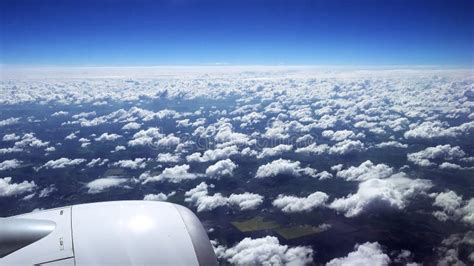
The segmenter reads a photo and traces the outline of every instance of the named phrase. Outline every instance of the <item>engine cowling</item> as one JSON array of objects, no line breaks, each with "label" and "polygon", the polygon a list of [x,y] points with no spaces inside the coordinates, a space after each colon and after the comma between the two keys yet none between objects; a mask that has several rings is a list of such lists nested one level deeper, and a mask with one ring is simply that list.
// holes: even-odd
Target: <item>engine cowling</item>
[{"label": "engine cowling", "polygon": [[192,211],[182,206],[170,203],[150,201],[116,201],[76,205],[31,213],[0,219],[0,265],[33,265],[37,264],[46,265],[217,265],[216,257],[206,232],[199,220]]}]

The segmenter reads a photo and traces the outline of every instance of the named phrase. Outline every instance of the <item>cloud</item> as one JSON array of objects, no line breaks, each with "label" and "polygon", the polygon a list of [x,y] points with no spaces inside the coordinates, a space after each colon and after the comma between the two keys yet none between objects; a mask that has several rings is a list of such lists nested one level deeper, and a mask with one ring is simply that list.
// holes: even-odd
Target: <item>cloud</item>
[{"label": "cloud", "polygon": [[161,177],[162,179],[169,180],[177,180],[194,179],[198,177],[198,175],[193,173],[188,172],[190,168],[189,165],[183,164],[185,165],[178,165],[171,168],[167,168],[162,172]]},{"label": "cloud", "polygon": [[115,147],[114,150],[110,151],[112,152],[116,152],[123,151],[127,149],[125,146],[119,145]]},{"label": "cloud", "polygon": [[116,177],[104,177],[106,178],[102,178],[96,179],[86,184],[86,187],[89,189],[88,192],[93,194],[95,193],[99,193],[105,190],[116,187],[120,187],[124,185],[124,184],[128,182],[128,179],[124,178]]},{"label": "cloud", "polygon": [[407,177],[402,173],[400,173],[385,179],[373,178],[360,183],[357,192],[342,198],[335,199],[329,206],[336,211],[341,212],[347,217],[354,217],[371,208],[377,208],[386,207],[398,209],[404,209],[408,203],[409,199],[425,192],[433,186],[431,181],[422,179],[411,179]]},{"label": "cloud", "polygon": [[228,199],[219,193],[217,193],[211,196],[208,195],[208,186],[204,181],[194,188],[186,192],[185,193],[185,202],[189,202],[193,204],[197,207],[197,212],[207,211],[212,210],[218,207],[222,206],[226,206],[228,203]]},{"label": "cloud", "polygon": [[21,164],[22,162],[16,159],[12,159],[10,160],[6,160],[2,162],[0,162],[0,171],[3,171],[17,168],[22,165]]},{"label": "cloud", "polygon": [[237,167],[237,165],[229,159],[225,159],[217,162],[214,164],[209,166],[206,170],[206,176],[207,176],[213,179],[219,179],[222,177],[229,176],[233,176],[233,172]]},{"label": "cloud", "polygon": [[329,153],[331,154],[344,155],[349,153],[362,151],[365,150],[365,145],[359,140],[344,140],[342,141],[337,143],[333,146],[329,148]]},{"label": "cloud", "polygon": [[246,192],[242,194],[232,194],[228,197],[228,201],[230,205],[238,206],[241,210],[250,210],[255,209],[263,203],[263,201],[264,197],[260,195],[252,193]]},{"label": "cloud", "polygon": [[248,157],[253,157],[257,156],[258,152],[254,150],[249,147],[245,147],[247,148],[242,149],[241,153],[239,153],[243,156]]},{"label": "cloud", "polygon": [[56,148],[54,147],[47,147],[46,149],[45,147],[45,152],[50,153],[56,151]]},{"label": "cloud", "polygon": [[3,141],[7,142],[12,141],[16,141],[20,139],[20,136],[18,136],[14,133],[10,133],[12,134],[5,134],[3,138]]},{"label": "cloud", "polygon": [[405,132],[404,137],[408,139],[428,139],[444,137],[457,137],[468,133],[472,133],[474,129],[474,122],[469,122],[453,127],[446,127],[446,124],[439,121],[426,121]]},{"label": "cloud", "polygon": [[306,135],[299,137],[296,139],[296,141],[300,146],[302,143],[306,143],[308,144],[313,142],[314,140],[313,136],[309,135],[311,134],[306,134]]},{"label": "cloud", "polygon": [[316,174],[315,177],[319,179],[320,180],[329,179],[333,177],[334,176],[330,173],[326,171],[322,171],[322,172]]},{"label": "cloud", "polygon": [[285,128],[284,122],[278,120],[272,123],[271,127],[269,127],[266,128],[266,132],[262,135],[266,138],[273,139],[286,139],[290,136]]},{"label": "cloud", "polygon": [[458,266],[471,265],[474,260],[474,231],[466,231],[468,232],[455,234],[450,235],[441,242],[441,246],[437,247],[436,250],[438,257],[438,265],[442,266],[449,265],[454,265]]},{"label": "cloud", "polygon": [[154,201],[165,201],[170,197],[176,194],[176,192],[174,191],[167,194],[162,193],[154,194],[149,194],[145,195],[143,200]]},{"label": "cloud", "polygon": [[43,168],[50,169],[48,168],[55,169],[64,168],[78,165],[83,163],[87,160],[81,158],[75,159],[71,159],[63,157],[62,158],[54,160],[51,160],[44,164],[42,167]]},{"label": "cloud", "polygon": [[173,147],[177,146],[180,142],[180,139],[173,134],[169,134],[169,135],[162,138],[157,142],[157,145],[161,147],[165,147],[170,148],[168,147]]},{"label": "cloud", "polygon": [[0,154],[5,154],[19,152],[23,151],[23,149],[12,147],[14,148],[0,148]]},{"label": "cloud", "polygon": [[266,236],[266,237],[253,239],[251,238],[245,238],[231,248],[227,248],[223,246],[216,247],[216,255],[221,259],[227,260],[229,264],[238,265],[303,265],[310,264],[313,259],[313,251],[310,247],[304,246],[289,247],[286,245],[281,245],[276,237],[270,236]]},{"label": "cloud", "polygon": [[302,168],[299,161],[293,161],[282,159],[278,159],[268,163],[260,166],[257,170],[255,177],[258,178],[274,177],[278,175],[282,175],[299,176],[302,174],[306,174],[314,177],[316,173],[314,169],[308,167]]},{"label": "cloud", "polygon": [[295,152],[298,153],[309,155],[312,154],[320,155],[321,154],[328,153],[329,149],[330,149],[328,145],[326,144],[317,145],[316,143],[313,143],[305,147],[297,148]]},{"label": "cloud", "polygon": [[123,136],[113,133],[111,134],[107,133],[103,133],[103,134],[96,138],[94,139],[97,141],[114,141],[122,137]]},{"label": "cloud", "polygon": [[254,111],[254,112],[247,113],[241,117],[236,117],[235,120],[243,122],[240,125],[241,128],[245,128],[251,125],[254,125],[259,123],[266,118],[266,115]]},{"label": "cloud", "polygon": [[243,133],[236,132],[233,130],[233,126],[229,123],[223,123],[219,125],[217,133],[215,135],[215,141],[219,143],[225,143],[225,146],[238,145],[236,144],[246,145],[251,142],[251,141],[247,135]]},{"label": "cloud", "polygon": [[66,111],[60,111],[53,113],[51,116],[51,117],[64,116],[68,115],[69,113]]},{"label": "cloud", "polygon": [[[289,138],[293,134],[303,134],[308,133],[311,129],[315,127],[313,124],[305,125],[298,121],[282,121],[286,119],[280,115],[277,117],[283,119],[278,119],[273,122],[270,127],[266,127],[266,131],[264,132],[263,137],[270,139],[280,140],[284,140]],[[306,117],[303,122],[307,121],[312,121],[312,117]]]},{"label": "cloud", "polygon": [[141,124],[140,124],[136,122],[130,122],[126,124],[122,127],[122,130],[136,130],[140,128],[141,128]]},{"label": "cloud", "polygon": [[465,156],[465,152],[458,146],[453,147],[448,144],[444,145],[440,145],[433,147],[429,147],[425,149],[418,152],[407,154],[407,160],[417,165],[426,167],[431,166],[437,165],[431,160],[451,160],[458,159]]},{"label": "cloud", "polygon": [[15,141],[14,148],[19,148],[21,149],[30,147],[33,148],[39,148],[47,146],[50,143],[42,141],[34,136],[34,133],[27,133],[22,136],[22,139],[16,142]]},{"label": "cloud", "polygon": [[474,197],[469,200],[464,200],[453,191],[448,191],[436,194],[433,206],[441,209],[442,210],[433,212],[433,215],[439,220],[443,222],[449,220],[461,221],[470,225],[474,225]]},{"label": "cloud", "polygon": [[140,175],[139,179],[146,183],[156,181],[167,181],[175,183],[178,183],[185,180],[190,180],[198,178],[200,175],[193,173],[189,173],[190,166],[186,164],[182,165],[177,165],[173,167],[169,168],[165,168],[161,174],[157,175],[153,175],[148,171]]},{"label": "cloud", "polygon": [[[92,127],[104,124],[108,122],[110,120],[114,120],[115,122],[119,122],[118,121],[117,117],[126,117],[127,114],[125,110],[121,109],[118,110],[108,115],[93,118],[89,120],[87,118],[90,116],[95,116],[95,112],[93,115],[84,115],[80,117],[78,117],[78,115],[72,117],[79,120],[76,121],[69,121],[63,124],[78,124],[82,127]],[[92,105],[96,105],[96,103],[101,103],[98,101]],[[105,100],[104,102],[101,102],[106,104]]]},{"label": "cloud", "polygon": [[177,127],[187,127],[191,125],[190,123],[190,119],[181,119],[183,120],[178,120],[176,121]]},{"label": "cloud", "polygon": [[402,117],[395,119],[386,121],[385,125],[392,129],[394,132],[398,132],[403,131],[407,129],[410,123],[409,119],[408,119],[404,117]]},{"label": "cloud", "polygon": [[380,143],[379,143],[374,146],[377,148],[388,148],[386,147],[395,148],[406,148],[409,146],[406,144],[404,144],[397,141],[388,141]]},{"label": "cloud", "polygon": [[180,161],[180,157],[179,154],[163,153],[159,153],[157,157],[157,162],[166,163],[176,163]]},{"label": "cloud", "polygon": [[145,158],[136,158],[133,160],[120,160],[112,165],[123,168],[136,169],[141,169],[145,168],[147,163],[147,159]]},{"label": "cloud", "polygon": [[85,138],[81,138],[78,140],[81,144],[81,148],[85,148],[91,144],[89,139]]},{"label": "cloud", "polygon": [[20,118],[12,118],[14,117],[3,120],[0,120],[0,127],[8,126],[13,125],[19,123]]},{"label": "cloud", "polygon": [[198,152],[187,156],[186,159],[189,162],[206,162],[219,160],[226,159],[230,157],[239,153],[238,148],[237,146],[234,145],[221,148],[217,148],[213,150],[209,150],[205,151],[202,155]]},{"label": "cloud", "polygon": [[151,127],[145,130],[141,130],[133,135],[133,139],[128,142],[128,145],[132,147],[137,146],[148,146],[156,144],[159,139],[163,137],[163,134],[161,134],[159,129]]},{"label": "cloud", "polygon": [[322,132],[322,136],[333,141],[337,141],[337,142],[346,140],[350,139],[354,139],[357,138],[356,134],[353,132],[349,130],[331,131],[333,130],[326,130]]},{"label": "cloud", "polygon": [[5,178],[0,178],[0,197],[8,197],[20,195],[25,193],[30,192],[36,188],[36,185],[34,181],[24,181],[20,183],[12,183],[12,178],[10,177],[3,177]]},{"label": "cloud", "polygon": [[77,138],[76,133],[77,132],[74,132],[70,134],[65,137],[66,140],[71,140]]},{"label": "cloud", "polygon": [[180,114],[173,110],[167,109],[163,109],[156,112],[144,109],[135,106],[126,111],[122,109],[116,112],[109,114],[106,118],[113,118],[115,122],[125,122],[137,120],[141,120],[146,122],[158,119],[159,120],[166,118],[176,119],[180,118]]},{"label": "cloud", "polygon": [[94,159],[93,159],[85,166],[89,167],[102,166],[108,163],[109,161],[109,159],[106,159],[96,158]]},{"label": "cloud", "polygon": [[197,207],[197,212],[208,211],[212,210],[218,207],[226,206],[237,207],[241,210],[252,210],[256,208],[263,203],[263,196],[256,194],[247,192],[240,194],[232,194],[228,197],[223,196],[221,193],[216,193],[213,195],[209,195],[208,188],[213,188],[213,185],[208,185],[204,182],[202,182],[194,188],[186,192],[185,193],[185,202],[189,202]]},{"label": "cloud", "polygon": [[458,196],[454,191],[449,191],[447,192],[442,192],[438,194],[435,198],[434,204],[432,205],[440,208],[444,211],[437,211],[433,213],[436,218],[442,221],[446,221],[447,220],[449,216],[451,216],[455,215],[456,211],[460,208],[463,202],[462,197]]},{"label": "cloud", "polygon": [[304,212],[308,212],[314,209],[319,207],[324,206],[329,197],[326,193],[317,191],[313,193],[306,197],[301,197],[280,195],[274,200],[272,204],[276,207],[287,213]]},{"label": "cloud", "polygon": [[470,170],[474,169],[474,167],[463,167],[457,164],[448,162],[444,162],[439,165],[440,170],[441,169],[450,170]]},{"label": "cloud", "polygon": [[291,145],[281,144],[271,148],[264,148],[261,153],[256,157],[260,159],[262,158],[278,156],[286,152],[290,152],[293,148],[293,146]]},{"label": "cloud", "polygon": [[383,164],[375,164],[368,160],[356,167],[352,166],[347,169],[338,171],[336,176],[344,179],[348,181],[364,181],[370,179],[377,178],[381,179],[386,178],[390,176],[394,173],[393,169],[387,165]]},{"label": "cloud", "polygon": [[389,256],[384,253],[380,245],[376,242],[367,242],[360,245],[355,245],[355,251],[349,253],[346,257],[338,258],[333,259],[326,264],[326,266],[350,266],[367,265],[380,266],[389,265],[391,261]]},{"label": "cloud", "polygon": [[85,118],[93,116],[96,116],[96,112],[94,111],[90,112],[82,112],[78,114],[72,116],[72,118],[77,119],[81,118]]},{"label": "cloud", "polygon": [[342,170],[344,166],[343,164],[336,164],[338,165],[331,166],[331,171],[337,172]]},{"label": "cloud", "polygon": [[471,198],[470,200],[466,202],[464,206],[459,210],[459,212],[462,218],[460,220],[471,225],[472,226],[474,226],[474,198]]}]

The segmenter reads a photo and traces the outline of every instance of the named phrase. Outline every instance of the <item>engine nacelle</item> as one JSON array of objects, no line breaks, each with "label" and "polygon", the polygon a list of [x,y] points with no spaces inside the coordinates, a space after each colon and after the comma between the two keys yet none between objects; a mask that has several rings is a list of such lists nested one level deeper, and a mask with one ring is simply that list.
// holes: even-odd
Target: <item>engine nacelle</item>
[{"label": "engine nacelle", "polygon": [[199,220],[189,209],[172,203],[149,201],[115,201],[77,205],[41,211],[5,218],[0,218],[0,265],[153,265],[217,265],[216,257],[206,232]]}]

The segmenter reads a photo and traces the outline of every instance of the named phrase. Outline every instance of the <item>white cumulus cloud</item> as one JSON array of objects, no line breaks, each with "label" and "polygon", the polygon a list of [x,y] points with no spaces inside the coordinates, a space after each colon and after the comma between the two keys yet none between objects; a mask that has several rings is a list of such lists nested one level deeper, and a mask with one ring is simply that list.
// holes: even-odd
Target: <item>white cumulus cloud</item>
[{"label": "white cumulus cloud", "polygon": [[198,178],[201,175],[189,172],[190,166],[186,164],[183,165],[177,165],[173,167],[169,168],[165,168],[162,173],[157,175],[153,175],[148,171],[140,175],[139,179],[146,183],[156,181],[167,181],[175,183],[178,183],[185,180],[189,180]]},{"label": "white cumulus cloud", "polygon": [[331,208],[343,213],[347,217],[354,217],[371,208],[375,208],[386,207],[398,209],[404,209],[408,203],[410,198],[424,193],[433,186],[429,180],[417,179],[411,179],[400,173],[385,179],[374,178],[366,180],[359,184],[357,192],[348,196],[334,200],[329,206]]},{"label": "white cumulus cloud", "polygon": [[94,139],[97,141],[114,141],[122,137],[123,136],[114,133],[108,134],[110,133],[103,133],[103,134],[96,138]]},{"label": "white cumulus cloud", "polygon": [[20,183],[12,183],[12,178],[10,177],[3,177],[5,178],[0,178],[0,197],[7,197],[14,196],[26,193],[26,192],[30,192],[36,188],[36,185],[34,181],[24,181]]},{"label": "white cumulus cloud", "polygon": [[18,168],[21,164],[22,162],[16,159],[12,159],[10,160],[6,160],[2,162],[0,162],[0,171],[2,171],[12,169]]},{"label": "white cumulus cloud", "polygon": [[162,193],[154,194],[149,194],[145,195],[143,200],[154,201],[165,201],[170,197],[176,194],[174,191],[167,194]]},{"label": "white cumulus cloud", "polygon": [[207,176],[213,179],[219,179],[222,177],[231,176],[229,177],[233,176],[233,172],[237,167],[237,166],[234,162],[229,159],[225,159],[217,162],[214,164],[209,166],[206,170],[206,176]]},{"label": "white cumulus cloud", "polygon": [[157,159],[156,157],[157,162],[166,163],[176,163],[180,161],[180,157],[179,154],[164,153],[160,153],[159,155],[158,153]]},{"label": "white cumulus cloud", "polygon": [[14,133],[10,133],[12,134],[6,134],[4,135],[2,140],[6,142],[12,141],[16,141],[20,139],[20,136],[18,136]]},{"label": "white cumulus cloud", "polygon": [[141,124],[140,124],[136,122],[130,122],[126,124],[122,127],[122,130],[136,130],[140,128],[141,128]]},{"label": "white cumulus cloud", "polygon": [[264,148],[261,153],[256,157],[260,159],[262,158],[278,156],[284,153],[289,152],[293,149],[293,146],[291,145],[281,144],[271,148]]},{"label": "white cumulus cloud", "polygon": [[151,127],[145,130],[141,130],[133,135],[133,139],[128,142],[128,145],[132,147],[137,146],[148,146],[156,144],[158,140],[162,138],[164,134],[161,134],[159,129]]},{"label": "white cumulus cloud", "polygon": [[207,211],[212,210],[218,207],[222,206],[226,206],[228,203],[228,198],[224,197],[219,193],[212,195],[213,196],[208,195],[208,186],[204,181],[194,188],[186,192],[185,193],[185,201],[194,204],[197,208],[197,212]]},{"label": "white cumulus cloud", "polygon": [[51,168],[52,169],[56,169],[69,167],[78,165],[83,163],[87,160],[81,158],[75,159],[71,159],[63,157],[55,160],[51,160],[44,164],[42,167],[47,169]]},{"label": "white cumulus cloud", "polygon": [[147,158],[136,158],[133,160],[119,160],[119,161],[114,163],[113,165],[117,167],[133,169],[142,169],[146,167]]},{"label": "white cumulus cloud", "polygon": [[232,247],[228,248],[221,246],[216,247],[216,254],[219,258],[227,260],[230,263],[234,265],[303,265],[310,264],[313,259],[313,251],[310,247],[302,246],[290,247],[286,245],[281,245],[276,237],[270,236],[266,236],[266,237],[253,239],[251,238],[245,238]]},{"label": "white cumulus cloud", "polygon": [[187,156],[186,159],[189,162],[204,162],[220,160],[229,158],[231,156],[235,155],[239,153],[237,146],[233,145],[221,148],[217,148],[213,150],[209,150],[205,151],[201,156],[201,153],[197,152]]},{"label": "white cumulus cloud", "polygon": [[302,174],[307,174],[313,176],[316,174],[314,169],[308,167],[302,168],[299,161],[293,161],[282,159],[278,159],[268,163],[260,166],[257,170],[255,177],[258,178],[275,177],[273,176],[282,175],[299,176]]},{"label": "white cumulus cloud", "polygon": [[336,176],[344,179],[348,181],[364,181],[370,179],[377,178],[381,179],[389,177],[393,174],[393,169],[387,165],[383,164],[375,164],[369,160],[368,160],[356,167],[352,166],[347,169],[341,170],[337,172]]},{"label": "white cumulus cloud", "polygon": [[245,193],[239,194],[232,194],[228,197],[228,201],[230,205],[238,206],[241,210],[248,210],[255,209],[263,203],[263,201],[264,197],[260,195],[252,193],[246,192]]},{"label": "white cumulus cloud", "polygon": [[420,166],[431,166],[436,165],[432,160],[452,160],[461,158],[466,155],[464,151],[458,146],[452,146],[447,144],[445,145],[440,145],[433,147],[429,147],[425,149],[415,153],[411,153],[407,155],[408,161]]},{"label": "white cumulus cloud", "polygon": [[384,253],[380,245],[376,242],[367,242],[360,245],[356,245],[354,251],[349,253],[347,256],[340,258],[336,258],[328,262],[325,266],[360,266],[364,265],[383,266],[387,266],[391,261],[389,256]]},{"label": "white cumulus cloud", "polygon": [[120,187],[129,181],[125,178],[115,177],[104,177],[106,178],[102,178],[96,179],[86,184],[86,186],[88,189],[88,193],[99,193],[105,190],[115,187]]},{"label": "white cumulus cloud", "polygon": [[280,195],[274,200],[272,204],[276,207],[287,213],[304,212],[308,212],[314,209],[319,207],[324,206],[329,197],[326,193],[318,191],[311,194],[306,197],[301,197]]}]

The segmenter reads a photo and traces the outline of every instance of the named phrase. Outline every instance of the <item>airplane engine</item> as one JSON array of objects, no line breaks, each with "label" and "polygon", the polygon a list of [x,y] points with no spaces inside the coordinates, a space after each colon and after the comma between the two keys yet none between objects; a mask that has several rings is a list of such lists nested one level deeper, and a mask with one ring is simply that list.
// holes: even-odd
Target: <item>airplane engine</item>
[{"label": "airplane engine", "polygon": [[0,265],[117,265],[217,265],[216,257],[206,232],[196,215],[187,208],[171,203],[151,201],[115,201],[75,205],[53,209],[34,212],[6,218],[0,218]]}]

